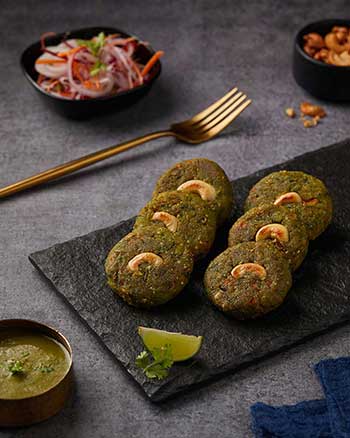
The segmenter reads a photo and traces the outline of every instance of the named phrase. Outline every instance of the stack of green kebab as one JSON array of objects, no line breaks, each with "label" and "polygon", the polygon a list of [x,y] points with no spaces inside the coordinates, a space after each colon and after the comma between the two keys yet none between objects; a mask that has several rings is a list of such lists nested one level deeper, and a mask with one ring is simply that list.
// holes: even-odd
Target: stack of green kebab
[{"label": "stack of green kebab", "polygon": [[232,187],[226,175],[220,166],[214,162],[203,158],[198,158],[177,163],[162,175],[157,182],[152,199],[140,212],[136,220],[133,231],[116,244],[110,251],[105,264],[105,269],[110,287],[129,304],[138,307],[151,307],[163,304],[178,295],[186,285],[192,272],[194,262],[208,254],[215,238],[216,229],[230,217],[233,205]]},{"label": "stack of green kebab", "polygon": [[229,232],[228,248],[211,262],[206,272],[204,281],[207,294],[212,303],[224,312],[238,319],[252,319],[266,314],[281,305],[292,284],[292,272],[298,268],[306,256],[310,239],[314,240],[327,228],[332,218],[332,201],[327,189],[322,181],[308,174],[298,171],[279,171],[271,174],[262,179],[251,189],[245,204],[246,213],[235,222]]}]

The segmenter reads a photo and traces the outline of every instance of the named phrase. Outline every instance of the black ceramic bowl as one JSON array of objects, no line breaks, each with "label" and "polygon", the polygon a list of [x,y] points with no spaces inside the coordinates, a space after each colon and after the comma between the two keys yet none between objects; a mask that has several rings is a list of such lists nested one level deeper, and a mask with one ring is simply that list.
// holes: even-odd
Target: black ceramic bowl
[{"label": "black ceramic bowl", "polygon": [[[41,97],[47,104],[58,112],[68,117],[75,118],[84,118],[100,114],[105,114],[128,107],[137,101],[148,92],[159,75],[161,71],[161,64],[159,61],[153,66],[151,78],[148,82],[131,90],[125,91],[112,96],[100,98],[95,98],[84,100],[72,100],[54,96],[44,91],[37,83],[38,74],[35,69],[34,65],[37,58],[42,54],[39,41],[26,48],[21,57],[21,66],[25,76]],[[118,33],[124,37],[130,37],[130,35],[120,29],[105,27],[91,27],[58,34],[45,40],[47,45],[55,45],[61,42],[64,37],[70,38],[89,39],[103,31],[106,35]],[[143,63],[147,62],[155,52],[150,46],[140,45],[137,50],[136,55]]]},{"label": "black ceramic bowl", "polygon": [[294,77],[297,83],[311,94],[319,98],[332,101],[350,101],[350,67],[342,67],[326,64],[320,61],[315,60],[305,53],[303,49],[304,42],[302,37],[311,32],[316,32],[324,36],[335,26],[350,26],[350,20],[344,19],[330,19],[309,24],[300,30],[295,38],[293,61],[293,71]]}]

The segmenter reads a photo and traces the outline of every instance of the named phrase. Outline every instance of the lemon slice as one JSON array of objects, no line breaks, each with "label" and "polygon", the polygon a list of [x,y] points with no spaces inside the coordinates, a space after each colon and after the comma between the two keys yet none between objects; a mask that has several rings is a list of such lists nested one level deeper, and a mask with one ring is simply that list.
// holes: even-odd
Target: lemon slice
[{"label": "lemon slice", "polygon": [[153,349],[163,347],[166,345],[170,345],[174,362],[186,360],[192,358],[200,349],[202,342],[202,336],[198,336],[186,335],[181,333],[171,332],[155,329],[154,328],[138,327],[138,333],[142,339],[144,344],[148,350],[152,352]]}]

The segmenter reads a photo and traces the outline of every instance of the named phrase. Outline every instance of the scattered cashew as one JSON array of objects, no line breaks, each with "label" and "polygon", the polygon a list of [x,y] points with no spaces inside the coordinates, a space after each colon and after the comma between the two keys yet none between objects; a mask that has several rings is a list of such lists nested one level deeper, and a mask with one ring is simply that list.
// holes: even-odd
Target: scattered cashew
[{"label": "scattered cashew", "polygon": [[236,280],[247,273],[255,274],[258,277],[263,281],[266,277],[266,271],[264,267],[258,264],[254,263],[243,263],[245,264],[240,264],[236,266],[232,269],[231,274]]},{"label": "scattered cashew", "polygon": [[300,196],[297,192],[289,192],[280,196],[274,201],[274,205],[281,205],[291,203],[300,203],[302,202],[302,198]]},{"label": "scattered cashew", "polygon": [[213,201],[216,197],[216,192],[215,188],[211,185],[201,180],[189,180],[180,185],[177,189],[179,191],[193,192],[197,192],[201,197],[204,201]]},{"label": "scattered cashew", "polygon": [[168,229],[172,232],[176,232],[178,224],[178,221],[176,217],[166,212],[161,211],[153,214],[152,219],[152,220],[157,221],[163,222]]},{"label": "scattered cashew", "polygon": [[314,117],[318,116],[318,117],[322,118],[326,116],[326,113],[322,107],[317,105],[314,105],[308,102],[302,102],[300,105],[300,110],[303,115],[308,115],[306,116]]},{"label": "scattered cashew", "polygon": [[291,118],[294,118],[296,115],[295,110],[292,108],[286,108],[285,111],[286,115]]},{"label": "scattered cashew", "polygon": [[280,224],[275,223],[277,224],[272,223],[274,224],[269,224],[264,226],[257,231],[255,238],[256,242],[257,241],[270,238],[279,240],[281,242],[288,242],[289,240],[289,234],[288,229],[284,226]]},{"label": "scattered cashew", "polygon": [[145,263],[153,264],[154,266],[158,266],[163,263],[163,259],[159,256],[151,252],[144,252],[146,253],[141,253],[132,258],[128,263],[128,268],[132,271],[137,271],[140,264]]}]

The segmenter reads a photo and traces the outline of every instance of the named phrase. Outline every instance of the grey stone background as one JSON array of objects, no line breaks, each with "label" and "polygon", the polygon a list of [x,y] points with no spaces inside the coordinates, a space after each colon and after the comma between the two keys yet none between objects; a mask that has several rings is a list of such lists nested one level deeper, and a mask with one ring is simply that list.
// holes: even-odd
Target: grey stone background
[{"label": "grey stone background", "polygon": [[[219,138],[199,146],[188,146],[169,139],[154,141],[64,180],[0,202],[0,318],[21,317],[36,319],[57,327],[69,338],[73,346],[76,377],[76,395],[61,413],[47,422],[28,428],[0,431],[3,437],[82,437],[86,438],[117,437],[251,437],[249,406],[257,401],[280,405],[323,396],[310,365],[324,358],[349,354],[350,325],[346,325],[194,391],[186,393],[162,405],[152,405],[80,319],[39,276],[26,258],[29,253],[112,224],[136,214],[150,196],[154,182],[160,173],[176,161],[197,156],[212,158],[223,166],[231,179],[349,137],[350,106],[323,103],[329,115],[317,128],[305,129],[298,120],[286,119],[284,109],[311,98],[295,84],[291,74],[291,54],[293,35],[304,23],[324,18],[350,16],[350,5],[347,0],[319,1],[176,1],[22,1],[11,2],[2,0],[0,18],[1,51],[0,148],[0,184],[4,185],[54,165],[167,125],[192,115],[222,95],[233,85],[237,85],[253,99],[253,104]],[[163,73],[148,97],[126,111],[81,122],[67,120],[46,109],[25,80],[19,68],[19,56],[24,48],[46,31],[59,31],[100,24],[119,27],[150,41],[156,49],[164,49]]]}]

